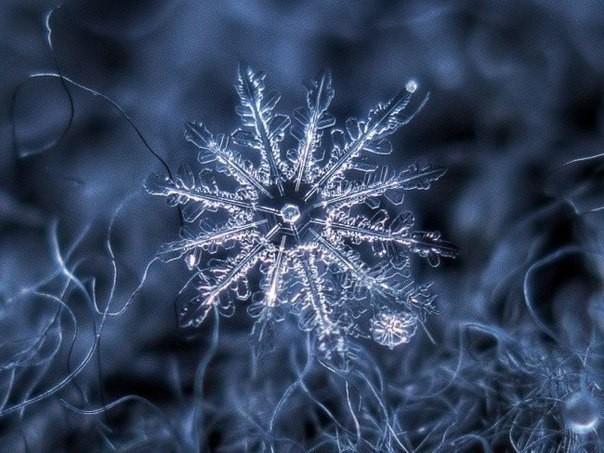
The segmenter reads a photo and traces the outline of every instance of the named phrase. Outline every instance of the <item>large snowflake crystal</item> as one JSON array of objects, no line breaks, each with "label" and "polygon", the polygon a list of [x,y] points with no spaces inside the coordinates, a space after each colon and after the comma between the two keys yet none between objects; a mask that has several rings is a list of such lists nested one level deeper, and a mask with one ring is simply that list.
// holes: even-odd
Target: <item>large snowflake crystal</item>
[{"label": "large snowflake crystal", "polygon": [[[407,83],[405,89],[387,103],[380,103],[370,110],[367,120],[348,119],[344,130],[334,128],[336,121],[328,110],[335,93],[328,72],[308,84],[305,106],[294,111],[293,120],[274,111],[281,96],[266,91],[264,74],[240,67],[236,88],[240,103],[236,109],[243,125],[230,135],[212,134],[203,123],[187,123],[185,138],[199,149],[200,172],[183,166],[175,179],[153,175],[145,185],[151,194],[167,197],[169,204],[181,206],[184,219],[196,228],[185,228],[181,239],[163,246],[159,254],[167,260],[182,258],[195,275],[188,285],[195,293],[179,310],[183,326],[199,326],[214,307],[225,315],[234,312],[232,299],[249,300],[248,313],[257,319],[252,333],[262,342],[271,336],[272,325],[288,312],[296,316],[302,329],[313,332],[323,361],[345,361],[350,355],[349,337],[367,337],[391,348],[409,341],[426,315],[436,310],[429,284],[417,285],[410,275],[410,255],[417,254],[436,266],[440,258],[454,256],[454,249],[435,232],[413,231],[413,214],[399,211],[406,191],[428,188],[446,172],[442,169],[413,164],[400,172],[376,165],[374,158],[390,154],[392,149],[387,137],[409,122],[425,103],[427,96],[414,109],[408,108],[418,87],[414,80]],[[392,219],[389,210],[397,212]]]}]

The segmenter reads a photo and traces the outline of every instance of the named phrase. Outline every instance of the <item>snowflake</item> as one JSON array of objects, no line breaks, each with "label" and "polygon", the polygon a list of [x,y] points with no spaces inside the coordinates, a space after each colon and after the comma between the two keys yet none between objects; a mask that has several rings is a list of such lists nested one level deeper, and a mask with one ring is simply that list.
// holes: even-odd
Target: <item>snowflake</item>
[{"label": "snowflake", "polygon": [[[376,158],[390,154],[392,149],[387,137],[409,122],[427,101],[426,95],[415,109],[408,108],[419,85],[410,80],[403,91],[386,103],[376,104],[364,122],[350,117],[343,130],[334,127],[337,120],[327,111],[335,95],[330,74],[325,72],[307,86],[305,106],[294,110],[293,118],[274,112],[281,96],[266,91],[264,73],[241,67],[235,87],[240,102],[236,109],[242,126],[229,135],[211,133],[203,123],[187,122],[185,138],[199,149],[198,161],[204,168],[197,173],[183,166],[175,179],[153,174],[145,185],[150,194],[166,197],[170,205],[180,205],[185,222],[196,226],[183,229],[182,239],[163,245],[158,254],[166,260],[182,259],[194,274],[188,285],[195,295],[182,304],[179,320],[184,327],[198,327],[214,308],[227,315],[234,313],[233,298],[249,300],[248,313],[256,319],[252,333],[261,343],[271,338],[273,325],[290,312],[297,317],[300,328],[314,333],[322,361],[346,363],[352,354],[350,337],[373,338],[376,342],[391,348],[410,341],[419,323],[436,308],[429,284],[415,284],[410,273],[410,255],[417,254],[436,266],[441,257],[453,257],[456,251],[435,232],[413,231],[414,217],[410,212],[400,212],[406,190],[427,189],[446,172],[440,168],[414,164],[399,172],[375,163]],[[399,211],[392,219],[389,211]]]}]

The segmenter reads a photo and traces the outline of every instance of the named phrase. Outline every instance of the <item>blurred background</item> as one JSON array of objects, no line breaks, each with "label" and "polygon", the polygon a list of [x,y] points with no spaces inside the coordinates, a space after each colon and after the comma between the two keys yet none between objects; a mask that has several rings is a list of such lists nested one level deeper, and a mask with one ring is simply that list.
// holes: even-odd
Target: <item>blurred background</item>
[{"label": "blurred background", "polygon": [[[599,451],[601,440],[604,303],[602,295],[602,164],[604,121],[604,6],[599,0],[447,1],[221,1],[66,1],[49,20],[54,51],[49,46],[46,18],[55,1],[4,0],[0,6],[0,403],[0,452],[76,451]],[[421,331],[410,344],[393,351],[363,344],[362,371],[346,380],[313,362],[304,334],[284,327],[275,352],[255,364],[246,338],[252,324],[242,309],[232,319],[210,319],[194,333],[177,329],[174,296],[189,276],[182,263],[146,267],[160,244],[178,237],[179,212],[145,193],[141,184],[150,173],[165,170],[140,137],[174,170],[183,162],[195,163],[195,152],[183,137],[185,120],[202,120],[214,131],[231,132],[237,125],[233,84],[240,61],[267,72],[269,85],[284,94],[278,110],[288,113],[305,102],[303,82],[330,68],[337,93],[331,110],[341,123],[350,115],[364,115],[372,105],[393,95],[414,77],[432,98],[415,121],[393,137],[392,164],[399,168],[420,159],[449,169],[433,190],[412,193],[406,200],[423,228],[440,230],[461,252],[436,269],[417,263],[418,278],[434,281],[441,313],[428,323],[435,345]],[[55,78],[30,75],[57,72],[116,101],[124,114],[102,97]],[[112,315],[101,319],[109,299]],[[144,277],[142,288],[129,298]]]}]

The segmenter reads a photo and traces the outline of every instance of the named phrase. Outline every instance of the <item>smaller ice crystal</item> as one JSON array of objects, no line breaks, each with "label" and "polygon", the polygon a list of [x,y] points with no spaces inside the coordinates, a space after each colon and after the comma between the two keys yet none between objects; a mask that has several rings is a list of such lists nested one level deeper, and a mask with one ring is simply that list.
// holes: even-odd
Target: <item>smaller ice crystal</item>
[{"label": "smaller ice crystal", "polygon": [[280,212],[284,222],[290,224],[295,223],[300,217],[300,210],[296,205],[288,203],[284,205]]},{"label": "smaller ice crystal", "polygon": [[598,404],[592,395],[584,391],[580,391],[570,395],[567,399],[564,406],[564,411],[565,419],[569,429],[578,434],[586,433],[593,430],[598,424],[600,416],[600,412]]},{"label": "smaller ice crystal", "polygon": [[404,343],[408,343],[415,333],[417,324],[417,318],[410,313],[406,312],[399,313],[395,312],[379,312],[371,321],[371,331],[373,338],[376,342],[392,349],[397,346]]}]

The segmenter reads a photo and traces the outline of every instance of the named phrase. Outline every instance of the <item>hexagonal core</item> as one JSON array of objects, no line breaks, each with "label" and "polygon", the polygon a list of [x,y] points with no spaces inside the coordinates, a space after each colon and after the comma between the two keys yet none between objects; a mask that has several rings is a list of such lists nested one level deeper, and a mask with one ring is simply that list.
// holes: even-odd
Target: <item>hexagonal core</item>
[{"label": "hexagonal core", "polygon": [[296,205],[288,203],[284,205],[280,211],[284,222],[291,224],[295,223],[300,217],[300,210]]}]

